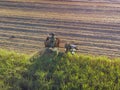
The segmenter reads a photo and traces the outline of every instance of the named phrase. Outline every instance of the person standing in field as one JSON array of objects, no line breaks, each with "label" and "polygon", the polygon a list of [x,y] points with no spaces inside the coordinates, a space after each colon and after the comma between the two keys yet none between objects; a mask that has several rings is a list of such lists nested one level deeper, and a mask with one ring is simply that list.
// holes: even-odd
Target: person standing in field
[{"label": "person standing in field", "polygon": [[56,38],[55,33],[50,33],[45,42],[45,47],[47,47],[54,48],[56,43]]},{"label": "person standing in field", "polygon": [[50,43],[50,47],[53,48],[55,47],[56,38],[55,33],[51,33],[49,35],[51,36],[49,37]]}]

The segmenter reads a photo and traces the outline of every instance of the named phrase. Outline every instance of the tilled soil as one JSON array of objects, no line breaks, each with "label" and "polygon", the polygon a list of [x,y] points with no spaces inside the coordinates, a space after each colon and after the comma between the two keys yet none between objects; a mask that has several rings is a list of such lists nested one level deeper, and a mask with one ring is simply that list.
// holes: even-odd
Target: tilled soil
[{"label": "tilled soil", "polygon": [[73,42],[78,45],[80,54],[81,53],[100,55],[105,55],[115,57],[120,57],[120,1],[118,0],[115,1],[111,0],[104,0],[97,2],[99,1],[93,0],[75,0],[77,1],[71,0],[52,0],[48,1],[36,0],[7,0],[3,1],[0,1],[0,46],[3,48],[12,49],[27,53],[32,53],[38,51],[42,48],[44,48],[44,41],[47,36],[47,34],[51,32],[55,32],[58,38],[59,37],[60,38],[62,42],[61,46],[63,49],[65,41],[66,42]]}]

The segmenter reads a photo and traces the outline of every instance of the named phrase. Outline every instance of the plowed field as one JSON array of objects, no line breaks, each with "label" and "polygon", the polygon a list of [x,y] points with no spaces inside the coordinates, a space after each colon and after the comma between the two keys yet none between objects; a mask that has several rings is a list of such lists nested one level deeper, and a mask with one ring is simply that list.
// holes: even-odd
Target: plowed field
[{"label": "plowed field", "polygon": [[47,34],[51,32],[55,32],[58,38],[59,37],[62,41],[62,43],[61,48],[65,42],[74,42],[79,46],[79,50],[81,53],[85,53],[101,55],[106,55],[116,57],[120,57],[120,1],[114,0],[107,0],[103,0],[99,2],[96,1],[98,0],[81,0],[77,1],[61,0],[48,1],[36,0],[3,0],[5,1],[0,0],[0,47],[5,48],[18,50],[22,52],[28,53],[32,53],[39,50],[44,47],[44,41],[47,36]]}]

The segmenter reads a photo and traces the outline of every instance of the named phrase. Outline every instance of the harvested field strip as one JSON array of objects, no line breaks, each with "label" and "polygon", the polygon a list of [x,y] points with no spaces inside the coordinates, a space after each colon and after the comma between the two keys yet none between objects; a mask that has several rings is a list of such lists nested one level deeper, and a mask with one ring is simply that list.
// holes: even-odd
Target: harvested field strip
[{"label": "harvested field strip", "polygon": [[[106,55],[115,57],[114,56],[120,57],[120,54],[117,52],[120,52],[116,50],[115,52],[115,50],[105,49],[107,48],[103,49],[105,48],[92,47],[85,46],[81,46],[78,48],[82,48],[78,51],[82,53],[83,51],[85,53],[98,55],[97,53],[99,53],[99,55]],[[87,48],[87,49],[86,50],[86,48]],[[91,51],[92,51],[93,52],[91,52]],[[109,52],[109,53],[108,54],[108,52]],[[90,52],[90,53],[89,53],[89,52]]]},{"label": "harvested field strip", "polygon": [[[76,45],[85,46],[83,45],[88,46],[94,47],[95,46],[101,48],[103,48],[103,46],[106,51],[107,48],[114,49],[118,49],[119,51],[120,47],[119,49],[120,45],[112,44],[106,45],[108,44],[100,43],[94,43],[93,45],[93,42],[89,42],[79,41],[74,41],[78,44]],[[17,35],[13,35],[15,36],[15,39],[10,39],[12,40],[8,39],[7,41],[9,42],[10,40],[13,44],[13,42],[15,43],[19,42],[20,44],[20,42],[25,44],[24,45],[29,43],[30,45],[30,42],[32,46],[33,42],[34,41],[38,40],[39,44],[37,42],[35,43],[34,43],[33,47],[35,45],[36,47],[36,43],[37,44],[39,48],[40,45],[39,45],[41,41],[36,38],[33,39],[33,37],[30,38],[28,35],[28,37],[23,35],[21,35],[22,38],[19,37],[21,36],[17,37]],[[3,34],[9,37],[11,36],[10,34],[8,33],[4,34],[3,32]],[[16,41],[16,38],[20,38],[18,39]],[[43,42],[45,41],[43,40],[42,40]],[[65,40],[68,41],[70,40]],[[23,37],[24,37],[24,38],[23,39]],[[22,39],[22,40],[21,41],[21,39]],[[26,40],[28,41],[25,41]],[[29,40],[30,40],[30,41],[29,42]],[[32,41],[31,42],[31,40],[32,40]],[[9,36],[9,35],[10,35],[10,36]],[[106,49],[105,49],[105,48],[106,48]]]},{"label": "harvested field strip", "polygon": [[[119,40],[120,39],[120,36],[118,36],[116,37],[116,35],[120,33],[119,30],[118,31],[113,31],[112,30],[108,32],[104,30],[100,30],[96,28],[96,29],[86,29],[87,28],[83,29],[83,28],[80,28],[80,31],[84,31],[86,33],[85,31],[87,30],[90,30],[92,32],[95,31],[93,34],[98,36],[97,33],[95,33],[96,31],[104,32],[104,33],[101,33],[102,35],[106,35],[103,37],[105,39],[105,36],[107,37],[108,35],[111,37],[111,34],[113,35],[115,33],[116,34],[115,36],[112,37],[112,39],[114,39],[115,40],[114,37],[116,37],[116,40],[118,39]],[[41,25],[42,27],[54,28],[55,27],[55,28],[62,28],[61,26],[52,26],[52,25],[49,25],[49,26],[46,25]],[[40,32],[40,33],[45,33],[46,32],[38,29],[38,28],[37,31],[36,30],[34,30],[32,28],[33,32],[35,32],[37,33]],[[28,29],[27,30],[18,29],[19,31],[23,31],[23,32],[26,31],[26,32],[29,32]],[[12,30],[16,30],[14,28],[11,28]],[[72,27],[69,27],[70,30]],[[6,28],[6,29],[10,29],[10,28]],[[73,30],[75,29],[75,27],[73,27],[74,29]],[[63,28],[65,28],[64,26]],[[100,33],[98,33],[100,35]],[[110,33],[110,35],[108,33]],[[113,33],[113,32],[115,32]],[[39,25],[40,26],[40,25]],[[1,27],[2,28],[2,27]],[[4,28],[3,28],[4,29]],[[78,28],[79,29],[79,28]],[[97,29],[97,30],[96,29]],[[81,32],[80,32],[81,33]],[[83,33],[83,32],[82,33]],[[79,33],[78,33],[79,34]],[[92,33],[91,33],[92,34]],[[107,33],[107,34],[106,34]],[[83,34],[84,35],[84,34]],[[110,39],[111,39],[111,38]]]},{"label": "harvested field strip", "polygon": [[60,29],[62,29],[60,30],[65,29],[73,31],[80,31],[78,30],[83,31],[92,31],[93,33],[93,31],[97,33],[97,32],[100,33],[98,32],[103,33],[109,33],[116,34],[120,34],[119,27],[120,29],[119,25],[118,28],[116,25],[115,28],[112,26],[111,25],[112,28],[109,27],[111,26],[106,27],[105,29],[105,26],[103,30],[103,27],[98,27],[98,28],[93,26],[89,26],[81,25],[82,24],[78,25],[73,25],[75,24],[71,25],[72,24],[64,25],[59,25],[63,22],[59,23],[58,22],[59,26],[58,25],[54,23],[55,24],[46,24],[46,22],[45,21],[41,23],[37,24],[37,23],[34,24],[33,22],[29,23],[31,22],[27,23],[23,22],[20,23],[16,21],[17,22],[2,21],[2,19],[0,23],[2,27],[3,26],[12,26],[18,28],[26,28],[35,29],[36,31],[36,29],[40,31],[39,29],[43,30],[41,29],[45,28],[45,29],[49,28],[47,29],[51,28],[55,29],[53,28],[57,29],[55,28]]},{"label": "harvested field strip", "polygon": [[[37,39],[35,40],[44,41],[45,39],[41,39],[45,37],[43,35],[40,35],[41,33],[37,35],[40,35],[40,38],[37,36],[35,37],[35,36],[34,37],[33,36],[31,37],[31,35],[34,35],[35,32],[32,32],[31,34],[28,34],[26,35],[26,32],[23,31],[25,33],[20,33],[16,31],[16,32],[12,31],[11,29],[13,29],[12,28],[8,31],[8,37],[9,37],[13,35],[18,38],[19,37],[19,34],[23,34],[21,35],[22,39],[24,37],[24,39],[28,37],[28,40],[31,37],[31,38],[35,38],[33,40]],[[0,30],[1,33],[3,33],[4,36],[7,35],[6,31],[4,31],[6,29]],[[89,34],[87,34],[87,35],[83,33],[83,35],[85,35],[88,36]],[[67,35],[68,33],[63,33]],[[11,33],[12,35],[9,35]],[[72,33],[69,33],[69,34],[72,34]],[[112,37],[112,40],[114,37]],[[58,32],[59,34],[60,32]],[[86,36],[85,38],[87,38]],[[113,44],[115,44],[112,42]],[[81,35],[78,33],[78,34]],[[104,43],[106,43],[104,42]],[[94,34],[93,34],[94,35]],[[76,35],[75,35],[76,36]],[[91,35],[92,36],[92,35]],[[81,38],[82,38],[82,37]],[[84,38],[84,37],[83,37]],[[115,40],[114,40],[115,41]],[[119,43],[119,42],[118,42]]]},{"label": "harvested field strip", "polygon": [[60,37],[61,38],[63,42],[67,42],[65,41],[68,40],[75,41],[77,45],[77,42],[83,42],[87,41],[87,42],[100,43],[104,43],[105,45],[105,43],[109,44],[113,44],[120,45],[120,42],[117,41],[107,40],[108,41],[95,39],[85,38],[79,38],[81,39],[77,38],[74,39],[70,37],[64,37],[66,38]]},{"label": "harvested field strip", "polygon": [[[74,31],[69,32],[71,33],[67,32],[63,31],[63,32],[58,31],[54,31],[54,30],[52,31],[60,33],[62,35],[67,34],[65,35],[69,34],[67,35],[72,35],[76,37],[82,37],[80,36],[85,37],[87,38],[88,37],[94,38],[94,37],[98,37],[101,39],[107,39],[108,41],[108,39],[112,40],[110,39],[114,40],[118,40],[119,42],[120,36],[118,34],[114,34],[110,33],[111,34],[101,33],[100,32],[98,33],[90,31],[87,31],[87,32],[84,30],[80,29],[78,33],[77,33]],[[20,32],[33,33],[37,33],[44,34],[47,32],[45,30],[33,29],[29,28],[31,29],[21,28],[19,28],[19,29],[15,27],[16,28],[9,26],[11,27],[7,26],[7,28],[5,25],[4,27],[0,27],[2,29],[0,30],[5,30],[9,31],[9,30],[13,31],[17,31],[16,30]],[[81,32],[82,34],[83,35],[80,34]],[[93,34],[95,36],[93,37]],[[113,35],[112,37],[110,36]]]},{"label": "harvested field strip", "polygon": [[[109,43],[107,40],[107,42],[103,41],[105,42],[101,41],[103,42],[97,41],[92,40],[94,39],[90,40],[90,38],[87,42],[83,42],[85,41],[85,39],[81,40],[83,39],[79,39],[73,40],[75,39],[70,39],[70,42],[72,40],[73,41],[78,45],[86,45],[93,46],[104,47],[112,49],[114,48],[119,49],[120,43],[118,42],[116,42],[112,43],[114,42]],[[40,36],[40,38],[36,37],[35,39],[35,35],[33,40],[33,37],[28,36],[31,34],[26,35],[26,34],[21,33],[23,35],[19,36],[20,33],[17,34],[15,32],[11,32],[11,31],[5,34],[3,30],[1,33],[2,34],[1,37],[2,35],[7,37],[9,39],[7,40],[11,40],[9,38],[13,35],[14,35],[15,39],[11,39],[13,40],[20,39],[18,40],[22,39],[20,40],[24,41],[24,43],[29,43],[34,42],[35,45],[35,42],[38,43],[42,42],[40,41],[44,42],[45,39],[44,38],[42,39],[43,36]],[[64,38],[61,40],[63,41],[66,42],[64,41],[69,41],[69,37],[68,39]],[[25,39],[26,40],[30,41],[29,42],[25,42]],[[109,44],[104,44],[107,43]]]},{"label": "harvested field strip", "polygon": [[[38,45],[34,45],[32,44],[19,42],[19,45],[16,39],[16,41],[11,41],[13,40],[10,41],[6,40],[2,41],[0,40],[1,43],[4,43],[9,45],[10,44],[18,46],[31,47],[37,48],[41,45],[40,44]],[[42,43],[41,44],[42,46]]]},{"label": "harvested field strip", "polygon": [[[118,23],[119,23],[120,19],[119,21],[119,15],[115,14],[116,15],[112,14],[114,15],[107,15],[101,14],[103,15],[98,14],[94,15],[93,13],[91,14],[82,14],[82,13],[78,15],[74,13],[70,14],[68,13],[64,13],[64,16],[62,13],[52,12],[44,12],[40,11],[42,12],[32,11],[34,12],[29,11],[17,10],[13,10],[13,8],[11,12],[11,9],[1,9],[0,11],[2,14],[3,15],[19,17],[21,16],[24,17],[28,17],[32,16],[30,17],[34,16],[38,18],[42,18],[49,19],[47,18],[54,19],[69,20],[75,21],[74,20],[76,21],[79,20],[85,21],[83,20],[87,21],[86,20],[89,22],[94,22],[98,23],[99,22],[104,23],[108,22],[106,23],[113,23],[111,22]],[[89,19],[86,17],[90,17]],[[66,17],[67,15],[67,19]]]},{"label": "harvested field strip", "polygon": [[[88,44],[83,43],[83,45],[90,45],[90,43],[87,42]],[[8,33],[8,35],[11,35]],[[96,44],[95,46],[97,46]],[[91,44],[93,44],[91,43]],[[23,36],[22,36],[23,37]],[[81,45],[81,44],[80,45]],[[98,44],[99,45],[99,44]],[[104,47],[104,46],[103,46]],[[107,46],[108,47],[108,46]]]},{"label": "harvested field strip", "polygon": [[77,21],[68,20],[68,21],[60,19],[53,19],[47,18],[49,19],[45,18],[45,19],[34,17],[30,17],[30,15],[28,19],[28,17],[25,17],[21,16],[23,17],[11,16],[0,16],[1,20],[4,21],[4,20],[10,22],[15,22],[13,21],[18,22],[20,22],[25,23],[23,22],[30,23],[31,21],[31,25],[33,23],[34,24],[35,23],[39,24],[40,23],[50,23],[54,24],[52,23],[57,24],[57,23],[65,25],[67,24],[71,25],[69,24],[74,25],[82,25],[89,26],[89,25],[93,27],[93,26],[96,27],[103,28],[101,27],[102,25],[105,29],[105,26],[107,28],[112,27],[110,28],[115,28],[120,27],[120,25],[119,27],[120,22],[118,23],[113,23],[115,22],[111,23],[113,22],[109,23],[102,23],[96,22],[98,23],[94,22],[82,21],[77,20]]},{"label": "harvested field strip", "polygon": [[119,7],[118,5],[116,9],[115,5],[114,7],[112,6],[101,6],[103,7],[99,6],[99,8],[95,8],[95,7],[88,5],[90,6],[86,5],[87,6],[83,5],[77,5],[79,6],[75,5],[70,5],[66,4],[66,5],[61,4],[63,5],[59,4],[52,4],[48,3],[50,4],[46,3],[48,4],[42,3],[38,3],[34,4],[30,3],[26,2],[28,3],[17,2],[19,3],[13,2],[7,2],[9,1],[5,2],[6,1],[0,3],[1,6],[15,7],[18,8],[16,7],[21,8],[32,8],[39,9],[42,8],[42,9],[46,8],[44,9],[49,8],[47,9],[52,8],[53,10],[56,9],[69,9],[67,10],[72,9],[76,9],[76,8],[80,9],[80,7],[86,9],[86,8],[93,9],[101,9],[103,12],[103,8],[105,10],[118,9]]},{"label": "harvested field strip", "polygon": [[[15,38],[2,37],[0,37],[0,40],[4,41],[2,40],[10,42],[19,43],[29,44],[34,46],[35,45],[39,46],[37,47],[42,47],[39,45],[43,45],[44,44],[40,41],[31,40],[27,39]],[[34,45],[33,44],[34,42]]]},{"label": "harvested field strip", "polygon": [[[16,38],[26,39],[31,40],[39,41],[43,41],[45,40],[38,37],[34,36],[30,36],[20,35],[21,36],[14,35],[15,37]],[[11,36],[14,36],[9,34],[11,33],[6,34],[8,33],[4,34],[5,33],[1,34],[0,35],[0,36],[5,37],[11,38]]]},{"label": "harvested field strip", "polygon": [[72,12],[76,13],[80,13],[78,14],[83,13],[84,13],[88,14],[96,12],[97,13],[102,15],[103,14],[109,15],[110,14],[116,14],[114,13],[118,14],[118,12],[120,12],[120,10],[118,10],[118,7],[117,10],[115,10],[117,8],[112,7],[103,7],[106,8],[103,12],[103,8],[99,7],[97,10],[95,7],[86,7],[88,8],[84,7],[80,7],[76,8],[66,7],[68,8],[64,7],[64,9],[62,6],[62,9],[60,5],[60,8],[54,7],[49,8],[51,7],[46,7],[42,6],[44,7],[30,6],[24,6],[24,4],[20,6],[15,5],[11,5],[7,4],[5,5],[0,3],[0,8],[13,9],[21,10],[28,11],[28,10],[31,11],[29,10],[40,11],[45,11],[43,12],[47,11],[46,12],[49,10],[51,12],[62,12],[60,13],[65,12],[66,12],[66,9],[68,13],[74,13]]}]

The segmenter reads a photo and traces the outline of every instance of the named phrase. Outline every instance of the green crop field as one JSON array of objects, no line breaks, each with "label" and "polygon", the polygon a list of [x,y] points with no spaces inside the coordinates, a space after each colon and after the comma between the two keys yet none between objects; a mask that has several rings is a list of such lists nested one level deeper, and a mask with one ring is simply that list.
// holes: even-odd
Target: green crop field
[{"label": "green crop field", "polygon": [[9,52],[6,50],[0,50],[0,90],[119,90],[120,88],[120,58],[110,59],[104,56],[97,57],[88,55],[78,54],[73,55],[69,53],[68,54],[60,53],[57,56],[56,52],[48,52],[47,49],[43,50],[42,54],[38,53],[34,55],[30,56],[23,54],[18,53],[13,51]]},{"label": "green crop field", "polygon": [[111,1],[113,0],[103,0],[99,1],[95,0],[79,0],[75,2],[74,0],[49,0],[7,0],[3,1],[4,0],[0,1],[0,47],[2,48],[6,48],[8,49],[31,54],[39,50],[44,47],[43,43],[48,33],[53,32],[55,32],[62,42],[60,47],[63,47],[64,43],[67,42],[73,42],[78,45],[80,54],[81,53],[100,55],[105,55],[115,57],[120,57],[120,6],[120,2],[117,0]]}]

